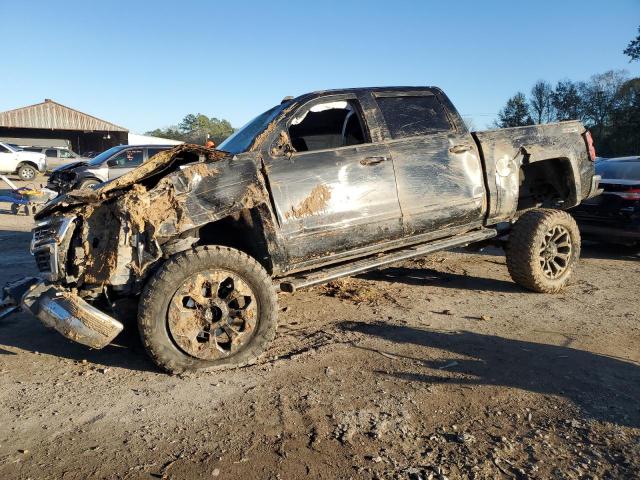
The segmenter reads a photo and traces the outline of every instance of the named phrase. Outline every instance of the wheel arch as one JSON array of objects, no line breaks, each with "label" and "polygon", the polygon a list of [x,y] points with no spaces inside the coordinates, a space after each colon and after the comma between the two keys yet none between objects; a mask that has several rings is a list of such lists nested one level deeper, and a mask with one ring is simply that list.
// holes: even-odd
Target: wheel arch
[{"label": "wheel arch", "polygon": [[538,158],[533,161],[529,159],[522,162],[519,171],[519,183],[517,211],[523,211],[534,207],[551,208],[568,208],[574,206],[578,203],[579,178],[573,167],[573,163],[569,157]]}]

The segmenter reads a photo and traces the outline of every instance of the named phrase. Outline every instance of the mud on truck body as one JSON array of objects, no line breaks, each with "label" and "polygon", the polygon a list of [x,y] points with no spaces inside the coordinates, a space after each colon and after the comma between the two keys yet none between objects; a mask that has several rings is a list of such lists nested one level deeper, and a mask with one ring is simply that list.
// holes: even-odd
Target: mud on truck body
[{"label": "mud on truck body", "polygon": [[578,121],[470,133],[444,92],[434,87],[393,87],[315,92],[290,99],[255,118],[214,150],[186,144],[160,153],[141,166],[113,181],[59,196],[38,213],[31,246],[41,276],[14,282],[4,287],[4,308],[24,308],[69,338],[94,348],[104,348],[122,330],[124,321],[117,308],[120,302],[137,301],[137,323],[144,346],[157,365],[171,373],[203,368],[216,369],[239,366],[254,361],[276,334],[277,291],[289,292],[440,250],[479,242],[504,241],[509,274],[521,286],[539,292],[556,292],[564,287],[580,254],[580,236],[574,221],[563,211],[598,193],[598,178],[594,173],[594,153],[589,134]]}]

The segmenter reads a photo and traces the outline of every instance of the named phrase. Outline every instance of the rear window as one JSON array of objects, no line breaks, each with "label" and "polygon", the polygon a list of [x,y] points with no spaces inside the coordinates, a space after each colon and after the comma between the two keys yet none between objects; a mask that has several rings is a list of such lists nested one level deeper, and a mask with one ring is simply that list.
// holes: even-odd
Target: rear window
[{"label": "rear window", "polygon": [[595,167],[596,173],[604,179],[640,180],[640,161],[618,161],[606,160],[596,163]]},{"label": "rear window", "polygon": [[377,97],[376,99],[392,138],[403,138],[448,131],[451,127],[444,108],[435,95],[425,95],[427,96]]}]

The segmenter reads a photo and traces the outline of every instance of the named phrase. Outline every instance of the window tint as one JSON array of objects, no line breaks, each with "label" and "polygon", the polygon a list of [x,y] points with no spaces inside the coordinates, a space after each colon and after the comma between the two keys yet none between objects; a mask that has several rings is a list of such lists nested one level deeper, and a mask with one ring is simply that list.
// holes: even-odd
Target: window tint
[{"label": "window tint", "polygon": [[158,153],[167,149],[162,148],[149,148],[148,151],[148,157],[149,159]]},{"label": "window tint", "polygon": [[366,142],[363,126],[355,101],[342,100],[316,104],[298,114],[293,120],[288,130],[292,145],[297,152],[310,151],[342,147],[344,146],[361,144]]},{"label": "window tint", "polygon": [[39,148],[28,147],[23,149],[25,151],[41,153],[43,149]]},{"label": "window tint", "polygon": [[111,159],[109,163],[112,168],[133,168],[142,164],[143,160],[143,149],[130,149],[123,152]]},{"label": "window tint", "polygon": [[58,156],[58,151],[55,149],[47,149],[45,152],[46,157],[57,158]]},{"label": "window tint", "polygon": [[451,126],[444,109],[435,95],[422,96],[380,97],[376,99],[392,138],[399,138],[410,137],[450,130]]}]

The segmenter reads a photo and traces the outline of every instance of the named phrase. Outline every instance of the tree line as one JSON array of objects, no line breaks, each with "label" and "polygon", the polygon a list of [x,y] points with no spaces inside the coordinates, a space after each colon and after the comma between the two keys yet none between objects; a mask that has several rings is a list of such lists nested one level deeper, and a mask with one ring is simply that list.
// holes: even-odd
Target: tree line
[{"label": "tree line", "polygon": [[[631,155],[640,155],[640,78],[630,78],[625,70],[611,70],[603,73],[594,75],[587,81],[573,81],[568,79],[557,82],[555,86],[544,80],[538,80],[532,87],[527,97],[523,92],[518,92],[506,101],[506,105],[499,111],[495,126],[501,128],[521,126],[568,120],[580,120],[591,131],[599,155],[607,157]],[[630,61],[640,61],[640,27],[639,35],[629,43],[624,53],[630,57]]]},{"label": "tree line", "polygon": [[213,140],[217,146],[235,131],[229,121],[212,117],[207,117],[205,114],[187,114],[179,124],[164,128],[160,128],[146,132],[145,134],[170,139],[183,141],[188,143],[205,144],[208,139]]}]

